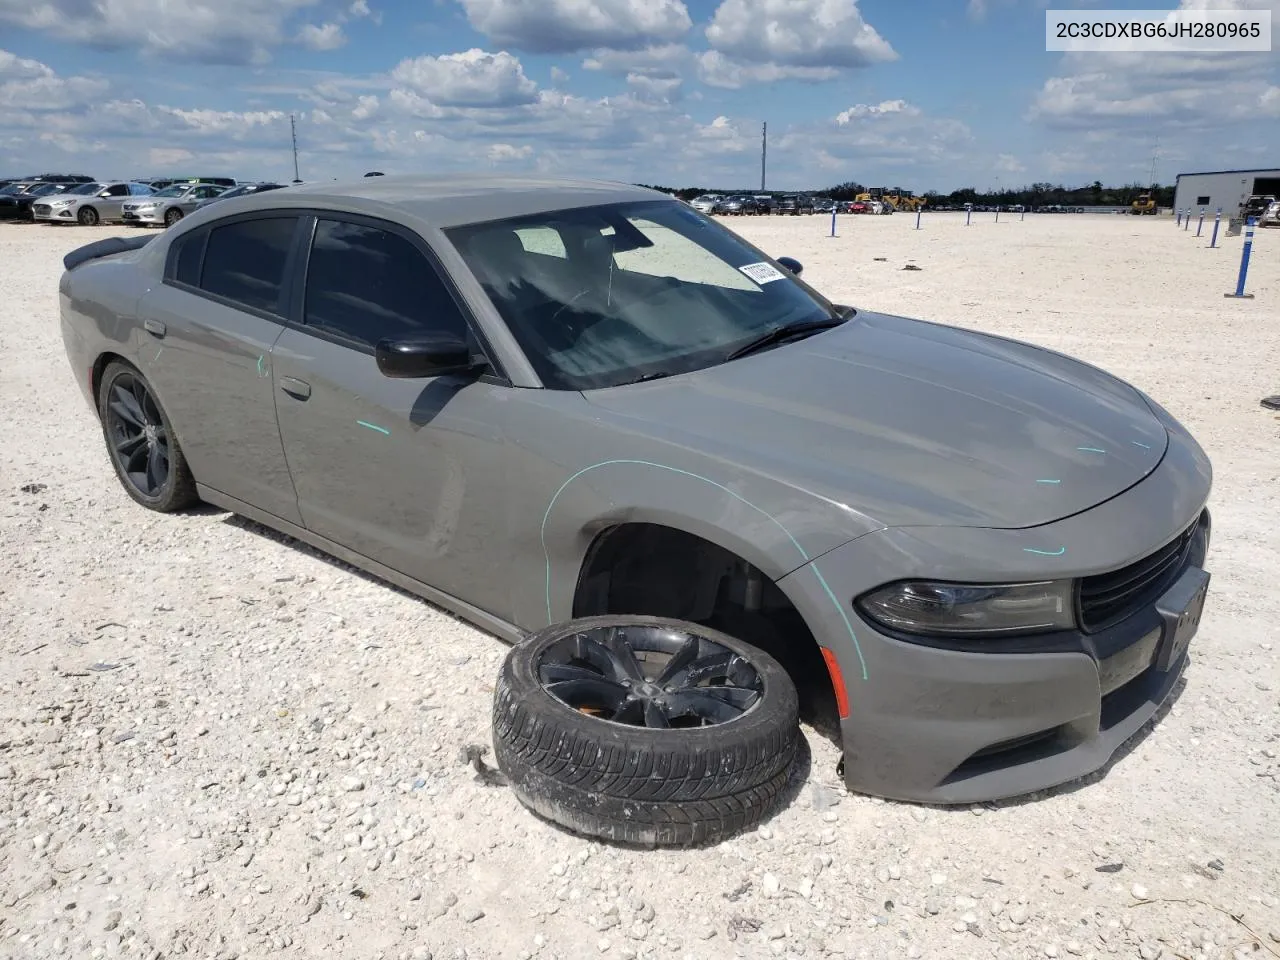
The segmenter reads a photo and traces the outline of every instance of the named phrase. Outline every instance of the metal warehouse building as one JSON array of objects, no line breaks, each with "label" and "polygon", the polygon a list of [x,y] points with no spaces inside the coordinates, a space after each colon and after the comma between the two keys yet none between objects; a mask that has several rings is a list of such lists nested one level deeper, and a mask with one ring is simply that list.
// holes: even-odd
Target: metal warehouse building
[{"label": "metal warehouse building", "polygon": [[1203,206],[1210,214],[1221,206],[1224,216],[1237,216],[1241,204],[1251,195],[1258,194],[1280,196],[1280,169],[1259,170],[1236,170],[1179,174],[1176,181],[1174,205],[1175,210],[1193,209],[1197,211]]}]

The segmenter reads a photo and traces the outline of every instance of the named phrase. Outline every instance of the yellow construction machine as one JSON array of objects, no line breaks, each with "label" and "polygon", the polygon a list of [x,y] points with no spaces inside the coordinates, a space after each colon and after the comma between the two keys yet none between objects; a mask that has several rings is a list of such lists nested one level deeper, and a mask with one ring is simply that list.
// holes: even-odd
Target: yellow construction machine
[{"label": "yellow construction machine", "polygon": [[1152,193],[1144,193],[1131,202],[1131,213],[1134,215],[1156,215],[1158,211],[1155,195]]}]

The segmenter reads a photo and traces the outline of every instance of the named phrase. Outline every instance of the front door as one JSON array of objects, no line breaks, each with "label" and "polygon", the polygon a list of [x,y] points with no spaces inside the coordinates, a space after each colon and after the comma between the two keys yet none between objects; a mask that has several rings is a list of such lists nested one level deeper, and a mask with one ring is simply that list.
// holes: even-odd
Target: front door
[{"label": "front door", "polygon": [[504,438],[498,425],[511,390],[490,378],[444,377],[411,380],[387,378],[377,368],[373,347],[382,338],[407,339],[437,331],[468,337],[468,321],[416,235],[382,221],[326,215],[317,221],[304,286],[303,324],[285,331],[271,352],[279,425],[306,528],[360,554],[506,620],[511,607],[505,592],[507,526],[500,459]]}]

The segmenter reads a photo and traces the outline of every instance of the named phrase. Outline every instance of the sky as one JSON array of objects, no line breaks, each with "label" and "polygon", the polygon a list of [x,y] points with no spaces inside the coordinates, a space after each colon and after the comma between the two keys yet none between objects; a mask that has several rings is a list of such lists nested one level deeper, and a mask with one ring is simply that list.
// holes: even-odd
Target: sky
[{"label": "sky", "polygon": [[[768,123],[768,189],[812,189],[849,181],[915,190],[992,189],[1044,181],[1067,184],[1147,182],[1155,157],[1157,182],[1172,183],[1178,172],[1280,165],[1280,0],[1182,0],[1182,7],[1272,9],[1274,52],[1246,54],[1046,53],[1043,0],[0,0],[0,176],[50,171],[122,178],[178,173],[292,180],[291,113],[296,119],[300,177],[306,181],[385,173],[479,171],[587,176],[679,187],[759,188],[762,123]],[[1053,7],[1156,8],[1156,2],[1055,0]]]}]

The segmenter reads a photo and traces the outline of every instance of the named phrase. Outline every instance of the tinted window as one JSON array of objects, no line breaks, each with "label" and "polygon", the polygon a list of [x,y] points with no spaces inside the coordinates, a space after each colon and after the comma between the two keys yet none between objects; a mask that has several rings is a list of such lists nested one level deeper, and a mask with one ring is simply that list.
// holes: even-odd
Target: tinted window
[{"label": "tinted window", "polygon": [[1196,201],[1197,205],[1209,205],[1211,197],[1207,196],[1199,196]]},{"label": "tinted window", "polygon": [[241,221],[212,229],[209,234],[200,285],[202,289],[246,305],[276,312],[286,262],[297,220],[293,215]]},{"label": "tinted window", "polygon": [[324,219],[318,221],[307,274],[305,323],[313,327],[371,347],[384,338],[410,337],[429,332],[446,332],[466,338],[467,325],[455,302],[428,260],[410,241],[394,233],[365,225]]},{"label": "tinted window", "polygon": [[198,231],[184,237],[178,241],[178,251],[174,271],[174,279],[181,283],[197,287],[200,276],[201,259],[204,251],[205,242],[208,235],[208,231]]},{"label": "tinted window", "polygon": [[108,188],[107,192],[109,196],[116,197],[125,196],[129,196],[129,186],[126,184],[114,184]]}]

